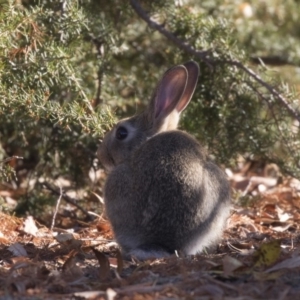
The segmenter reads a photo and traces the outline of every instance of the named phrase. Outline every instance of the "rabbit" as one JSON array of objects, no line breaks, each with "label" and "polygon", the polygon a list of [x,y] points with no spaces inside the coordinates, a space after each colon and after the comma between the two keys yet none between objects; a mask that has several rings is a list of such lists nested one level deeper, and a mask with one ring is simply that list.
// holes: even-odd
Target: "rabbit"
[{"label": "rabbit", "polygon": [[144,260],[152,258],[162,258],[172,255],[176,251],[188,255],[196,254],[215,246],[221,237],[230,209],[230,186],[225,174],[220,168],[210,161],[205,151],[196,139],[184,131],[177,130],[180,114],[187,106],[193,94],[197,84],[199,73],[199,65],[192,60],[182,65],[175,66],[166,71],[159,83],[147,108],[141,113],[132,117],[121,120],[107,133],[98,149],[98,156],[101,163],[109,172],[104,188],[104,203],[107,216],[111,224],[115,238],[125,258],[135,257],[140,260]]}]

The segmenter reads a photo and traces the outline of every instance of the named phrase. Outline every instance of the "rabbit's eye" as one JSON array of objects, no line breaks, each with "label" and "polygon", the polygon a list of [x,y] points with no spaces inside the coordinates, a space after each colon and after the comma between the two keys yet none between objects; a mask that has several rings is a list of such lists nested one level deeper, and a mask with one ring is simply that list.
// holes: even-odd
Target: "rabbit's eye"
[{"label": "rabbit's eye", "polygon": [[128,133],[128,132],[126,128],[121,126],[121,127],[118,128],[116,132],[116,138],[119,140],[123,140],[127,137]]}]

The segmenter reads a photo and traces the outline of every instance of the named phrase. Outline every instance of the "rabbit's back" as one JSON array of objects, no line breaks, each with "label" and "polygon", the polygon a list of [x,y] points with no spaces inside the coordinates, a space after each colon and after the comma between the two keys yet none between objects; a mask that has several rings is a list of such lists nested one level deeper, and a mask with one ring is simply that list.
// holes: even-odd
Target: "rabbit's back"
[{"label": "rabbit's back", "polygon": [[[180,250],[190,253],[203,250],[201,239],[208,235],[209,239],[214,233],[208,233],[209,229],[220,214],[220,210],[229,199],[228,184],[222,171],[208,160],[205,152],[197,141],[185,132],[177,131],[168,131],[154,136],[133,152],[131,158],[125,163],[118,166],[108,180],[106,187],[106,201],[107,213],[111,220],[117,240],[126,249],[141,247],[145,245],[150,245],[163,248],[169,251]],[[122,176],[125,181],[113,180]],[[221,217],[218,222],[223,224],[225,218]],[[215,238],[211,238],[209,242],[214,242]],[[203,246],[208,246],[208,242]]]},{"label": "rabbit's back", "polygon": [[215,244],[221,236],[225,221],[229,214],[230,200],[230,188],[224,173],[214,164],[209,161],[205,152],[197,141],[185,132],[176,131],[181,112],[186,108],[196,88],[199,74],[199,65],[195,62],[191,61],[181,65],[175,66],[166,71],[159,82],[148,105],[144,111],[137,115],[120,121],[106,134],[98,151],[98,155],[103,165],[112,172],[108,177],[104,190],[105,205],[108,217],[111,222],[115,236],[125,255],[133,255],[140,259],[146,259],[150,257],[163,257],[176,250],[180,250],[187,254],[193,254],[201,251],[205,248]]}]

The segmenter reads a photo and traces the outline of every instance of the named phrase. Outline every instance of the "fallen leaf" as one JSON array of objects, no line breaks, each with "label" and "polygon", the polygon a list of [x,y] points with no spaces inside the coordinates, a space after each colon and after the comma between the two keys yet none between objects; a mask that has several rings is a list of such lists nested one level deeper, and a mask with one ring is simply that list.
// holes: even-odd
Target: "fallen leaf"
[{"label": "fallen leaf", "polygon": [[236,259],[227,255],[223,259],[223,268],[224,274],[225,276],[229,276],[232,275],[233,271],[237,269],[242,266],[243,266],[243,263]]},{"label": "fallen leaf", "polygon": [[269,274],[270,273],[260,272],[253,272],[253,276],[255,280],[265,281],[266,280],[275,280],[279,278],[282,274],[282,272],[276,272]]},{"label": "fallen leaf", "polygon": [[122,272],[124,265],[123,259],[121,253],[119,249],[118,248],[116,252],[117,262],[117,270],[119,274]]},{"label": "fallen leaf", "polygon": [[295,268],[300,266],[300,256],[296,256],[298,257],[293,257],[285,260],[281,262],[266,270],[265,272],[270,273],[268,272],[273,272],[278,270],[285,269],[285,268],[290,269]]},{"label": "fallen leaf", "polygon": [[5,238],[3,233],[0,231],[0,244],[8,244],[9,242],[9,240]]},{"label": "fallen leaf", "polygon": [[[77,292],[73,293],[74,296],[80,299],[82,298],[87,299],[97,299],[97,297],[104,296],[106,295],[106,293],[102,291],[84,291],[82,292]],[[101,299],[100,297],[99,299]]]},{"label": "fallen leaf", "polygon": [[12,261],[14,265],[11,267],[14,269],[22,268],[26,267],[30,264],[32,263],[30,262],[28,257],[21,256],[17,256],[12,258],[11,257],[11,261]]},{"label": "fallen leaf", "polygon": [[100,203],[104,205],[104,199],[96,193],[92,192],[92,194],[94,194],[97,199],[98,199]]},{"label": "fallen leaf", "polygon": [[65,273],[68,269],[72,268],[72,265],[73,267],[75,263],[74,262],[74,257],[77,253],[77,251],[76,250],[72,250],[69,254],[67,259],[64,263],[62,267],[62,269]]},{"label": "fallen leaf", "polygon": [[276,205],[276,209],[280,222],[285,222],[290,219],[291,216],[289,215],[291,214],[285,213],[284,212],[280,207]]},{"label": "fallen leaf", "polygon": [[28,216],[24,222],[24,226],[23,230],[25,233],[30,234],[34,236],[36,236],[39,230],[38,229],[32,216]]},{"label": "fallen leaf", "polygon": [[274,263],[276,262],[276,261],[279,257],[281,250],[281,246],[280,248],[281,241],[279,240],[275,240],[265,243],[263,243],[254,255],[256,257],[256,261],[255,266],[259,267],[264,266],[269,266]]},{"label": "fallen leaf", "polygon": [[61,234],[57,234],[59,235],[55,236],[55,239],[60,243],[64,243],[70,241],[74,239],[74,237],[72,233],[63,233]]},{"label": "fallen leaf", "polygon": [[69,253],[69,257],[68,258],[63,265],[62,269],[63,271],[63,276],[65,281],[74,281],[85,277],[84,276],[82,269],[78,266],[77,267],[76,262],[75,255],[77,254],[77,250],[73,250]]},{"label": "fallen leaf", "polygon": [[288,229],[294,225],[289,223],[288,224],[284,223],[280,226],[271,226],[270,229],[272,229],[274,231],[279,232],[283,232],[287,230]]},{"label": "fallen leaf", "polygon": [[103,219],[99,219],[98,223],[97,224],[97,229],[101,234],[104,238],[112,238],[112,236],[113,236],[111,227],[108,221]]},{"label": "fallen leaf", "polygon": [[92,249],[96,257],[97,258],[100,265],[99,275],[102,280],[107,278],[110,272],[110,264],[108,259],[105,254],[93,248]]},{"label": "fallen leaf", "polygon": [[106,290],[106,292],[107,300],[114,300],[114,298],[115,298],[117,294],[113,289],[109,288]]},{"label": "fallen leaf", "polygon": [[19,257],[24,256],[28,256],[27,252],[24,247],[24,246],[19,243],[14,243],[16,244],[13,244],[9,247],[8,248],[9,251],[13,253],[13,255]]}]

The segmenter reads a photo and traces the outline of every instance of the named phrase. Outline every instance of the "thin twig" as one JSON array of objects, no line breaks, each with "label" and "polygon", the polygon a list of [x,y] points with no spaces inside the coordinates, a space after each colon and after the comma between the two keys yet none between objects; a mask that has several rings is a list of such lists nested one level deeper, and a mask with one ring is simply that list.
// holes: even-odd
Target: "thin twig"
[{"label": "thin twig", "polygon": [[262,61],[264,65],[265,64],[271,66],[284,66],[291,65],[289,66],[299,67],[299,63],[295,63],[291,61],[290,61],[284,57],[278,56],[274,55],[276,56],[262,56],[258,57],[256,56],[252,56],[250,57],[251,61],[252,62],[256,64],[261,64]]},{"label": "thin twig", "polygon": [[130,0],[130,3],[132,7],[139,17],[145,21],[148,25],[150,27],[158,31],[168,39],[172,41],[175,44],[181,49],[186,52],[196,56],[208,64],[210,64],[212,60],[208,58],[208,56],[211,52],[211,50],[201,51],[199,51],[191,47],[188,43],[183,41],[177,37],[172,33],[166,29],[161,25],[151,20],[147,14],[143,9],[138,2],[134,0]]},{"label": "thin twig", "polygon": [[158,31],[177,46],[184,51],[194,56],[208,64],[210,66],[218,64],[226,64],[234,66],[242,70],[246,73],[261,85],[265,87],[270,93],[272,95],[286,108],[290,115],[296,119],[300,122],[300,113],[290,105],[285,97],[273,87],[269,83],[265,82],[262,78],[251,69],[245,66],[244,64],[237,60],[219,60],[210,58],[208,54],[210,54],[212,50],[203,51],[199,51],[195,49],[190,45],[186,42],[180,39],[173,34],[164,27],[151,20],[147,13],[143,9],[140,5],[136,0],[130,0],[130,3],[133,9],[141,19],[143,19],[148,25],[150,27]]},{"label": "thin twig", "polygon": [[77,200],[70,197],[63,192],[62,193],[54,188],[48,183],[47,182],[43,182],[43,184],[46,188],[52,192],[57,195],[61,195],[61,196],[65,201],[79,209],[81,212],[85,214],[88,219],[90,219],[91,218],[89,213],[86,210],[76,203]]},{"label": "thin twig", "polygon": [[22,157],[16,156],[12,156],[10,157],[3,159],[5,160],[0,161],[0,164],[4,164],[14,159],[25,159]]},{"label": "thin twig", "polygon": [[101,96],[102,86],[103,70],[103,65],[99,66],[98,72],[97,77],[98,75],[98,84],[96,96],[94,105],[95,107],[95,108],[99,106],[102,102]]},{"label": "thin twig", "polygon": [[61,186],[60,188],[60,194],[56,204],[56,206],[52,220],[52,222],[50,230],[53,231],[53,230],[55,223],[56,216],[59,208],[60,204],[63,194],[63,191]]},{"label": "thin twig", "polygon": [[236,66],[237,67],[245,72],[257,82],[263,86],[276,98],[280,101],[282,105],[286,108],[290,115],[296,119],[300,122],[300,113],[289,104],[286,98],[282,96],[280,92],[279,92],[268,83],[266,82],[257,74],[251,69],[245,66],[240,62],[236,60],[230,61],[232,60],[228,61],[224,61],[224,63],[225,63]]},{"label": "thin twig", "polygon": [[[247,84],[252,88],[252,89],[261,99],[267,103],[269,110],[275,122],[278,132],[279,132],[282,139],[287,147],[288,152],[289,150],[289,155],[293,156],[293,157],[295,156],[294,151],[290,146],[290,143],[286,136],[282,130],[280,124],[279,126],[279,121],[271,106],[269,101],[268,100],[255,86],[248,82]],[[298,164],[297,166],[299,167]]]},{"label": "thin twig", "polygon": [[[98,84],[95,101],[94,106],[95,108],[101,104],[102,102],[101,96],[102,86],[103,72],[104,68],[103,67],[103,63],[99,65],[97,74],[98,78]],[[96,48],[98,55],[98,57],[102,57],[103,55],[103,51],[102,46],[103,48],[103,43],[101,40],[93,38],[92,40]]]},{"label": "thin twig", "polygon": [[[247,83],[254,92],[264,101],[265,101],[268,107],[273,119],[274,119],[278,131],[281,135],[281,138],[284,140],[286,145],[290,144],[289,143],[287,138],[286,140],[286,136],[283,132],[281,128],[280,123],[276,115],[273,110],[271,105],[267,98],[258,90],[255,86],[248,82],[249,83]],[[290,150],[291,150],[289,147],[287,148]],[[289,153],[292,155],[293,155],[291,152]]]}]

